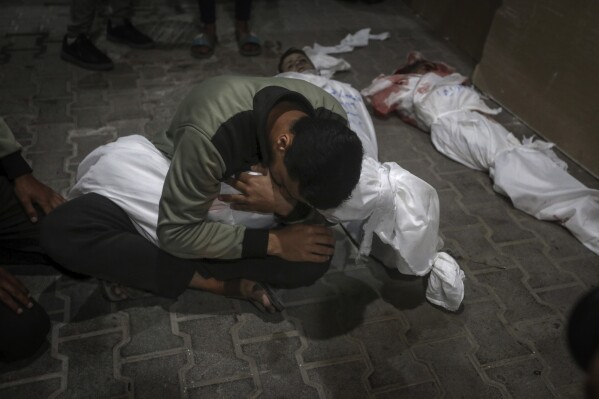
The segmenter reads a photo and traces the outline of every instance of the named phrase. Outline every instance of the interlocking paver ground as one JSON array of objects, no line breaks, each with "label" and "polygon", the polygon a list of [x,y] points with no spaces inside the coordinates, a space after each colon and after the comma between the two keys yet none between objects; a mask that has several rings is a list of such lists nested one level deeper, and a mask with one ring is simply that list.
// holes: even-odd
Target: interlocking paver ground
[{"label": "interlocking paver ground", "polygon": [[[103,300],[96,280],[70,278],[44,266],[12,267],[48,311],[53,321],[49,342],[38,357],[26,363],[0,365],[0,398],[240,398],[244,397],[327,398],[580,398],[583,377],[567,353],[564,334],[568,313],[577,298],[599,282],[599,259],[559,226],[534,219],[512,208],[509,201],[494,194],[488,176],[452,162],[435,151],[428,135],[393,118],[375,120],[381,161],[395,161],[438,188],[441,202],[441,231],[449,251],[457,257],[467,274],[464,308],[453,315],[425,302],[423,279],[398,275],[372,260],[347,259],[334,265],[326,276],[313,286],[285,293],[286,311],[276,315],[259,315],[249,304],[190,290],[175,301],[148,296],[116,306]],[[443,60],[469,75],[475,64],[427,28],[402,2],[389,0],[371,6],[359,1],[254,1],[254,28],[264,40],[264,54],[251,59],[239,56],[233,36],[232,1],[218,2],[220,41],[214,57],[203,61],[190,58],[187,46],[197,31],[197,6],[194,1],[136,1],[136,24],[158,41],[155,50],[133,50],[106,41],[103,30],[106,11],[101,7],[96,29],[97,44],[115,59],[116,69],[109,72],[88,72],[60,61],[59,51],[69,12],[69,1],[4,0],[0,6],[0,113],[13,129],[38,177],[64,194],[72,182],[79,162],[93,149],[122,135],[141,134],[151,137],[167,127],[177,105],[192,84],[218,74],[274,75],[279,54],[289,46],[338,43],[345,35],[366,27],[391,33],[389,39],[344,55],[353,69],[336,77],[361,89],[380,73],[387,73],[403,63],[408,50],[421,50],[430,58]],[[519,137],[533,134],[519,119],[505,113],[498,119]],[[571,172],[586,184],[598,189],[599,182],[569,160]]]}]

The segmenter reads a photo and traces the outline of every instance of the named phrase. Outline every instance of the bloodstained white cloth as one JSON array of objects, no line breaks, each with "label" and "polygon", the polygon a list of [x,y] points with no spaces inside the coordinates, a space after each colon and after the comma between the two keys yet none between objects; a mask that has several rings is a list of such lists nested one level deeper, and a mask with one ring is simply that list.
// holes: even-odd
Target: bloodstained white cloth
[{"label": "bloodstained white cloth", "polygon": [[445,75],[432,72],[424,74],[395,75],[378,77],[361,93],[370,101],[377,112],[384,115],[396,110],[403,119],[425,130],[430,130],[432,142],[437,150],[452,159],[476,170],[489,171],[494,181],[494,189],[512,200],[515,207],[539,219],[558,222],[571,231],[578,240],[594,253],[599,254],[599,191],[588,188],[566,172],[566,165],[551,150],[553,144],[540,141],[525,140],[523,144],[501,125],[487,116],[499,113],[501,109],[490,109],[475,89],[464,85],[465,78],[457,73]]}]

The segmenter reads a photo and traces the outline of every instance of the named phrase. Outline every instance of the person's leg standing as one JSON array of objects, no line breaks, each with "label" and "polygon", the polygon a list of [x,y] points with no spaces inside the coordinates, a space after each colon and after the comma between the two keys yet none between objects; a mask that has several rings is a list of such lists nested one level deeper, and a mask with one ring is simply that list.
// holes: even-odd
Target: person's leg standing
[{"label": "person's leg standing", "polygon": [[61,58],[66,61],[76,65],[82,68],[94,70],[109,70],[114,68],[112,60],[96,47],[89,37],[94,20],[97,4],[97,0],[71,0],[70,14],[71,18],[70,23],[67,27],[67,34],[64,36],[61,54]]},{"label": "person's leg standing", "polygon": [[153,48],[155,44],[152,39],[140,31],[130,22],[133,15],[132,0],[111,0],[112,13],[107,24],[107,39],[114,42],[125,44],[132,48],[139,49],[148,49]]},{"label": "person's leg standing", "polygon": [[240,53],[245,56],[255,56],[261,54],[262,46],[260,39],[256,35],[251,33],[249,26],[249,22],[251,15],[252,0],[235,0],[235,31]]},{"label": "person's leg standing", "polygon": [[214,53],[214,49],[217,42],[216,29],[216,11],[215,0],[198,0],[199,13],[201,25],[200,32],[192,41],[190,52],[193,57],[198,58],[208,58]]}]

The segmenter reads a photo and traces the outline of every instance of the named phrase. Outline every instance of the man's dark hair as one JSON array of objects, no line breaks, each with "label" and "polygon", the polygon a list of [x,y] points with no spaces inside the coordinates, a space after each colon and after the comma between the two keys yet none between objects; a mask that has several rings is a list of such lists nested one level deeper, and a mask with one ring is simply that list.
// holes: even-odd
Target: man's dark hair
[{"label": "man's dark hair", "polygon": [[340,121],[328,118],[306,117],[297,120],[290,129],[295,137],[284,158],[284,163],[290,178],[299,182],[299,194],[312,206],[324,210],[337,207],[345,200],[349,198],[360,177],[363,150],[361,141],[356,134]]},{"label": "man's dark hair", "polygon": [[309,58],[306,53],[302,50],[297,48],[291,47],[283,53],[283,54],[280,58],[278,66],[278,71],[279,73],[283,72],[283,60],[287,57],[292,54],[298,53],[303,55],[307,58],[309,59]]}]

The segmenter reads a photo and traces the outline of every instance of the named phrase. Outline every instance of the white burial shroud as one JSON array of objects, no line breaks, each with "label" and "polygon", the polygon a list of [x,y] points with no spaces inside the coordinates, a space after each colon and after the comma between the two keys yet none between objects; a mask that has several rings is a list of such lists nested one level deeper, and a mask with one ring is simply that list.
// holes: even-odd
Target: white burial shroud
[{"label": "white burial shroud", "polygon": [[384,99],[376,98],[378,102],[416,119],[417,125],[430,130],[432,141],[436,149],[448,157],[473,169],[489,172],[494,182],[494,190],[510,198],[515,207],[539,219],[558,222],[568,229],[582,244],[595,253],[599,255],[599,190],[589,189],[566,172],[566,163],[559,159],[551,149],[554,144],[541,141],[526,140],[522,143],[501,125],[486,115],[499,114],[502,109],[489,109],[476,90],[462,84],[467,79],[456,73],[441,77],[433,72],[422,75],[406,75],[401,84],[390,90],[399,79],[390,77],[379,77],[361,93],[370,99],[385,91],[390,94]]},{"label": "white burial shroud", "polygon": [[[443,245],[438,235],[439,217],[439,203],[436,191],[428,184],[394,163],[381,164],[377,160],[377,143],[371,119],[358,92],[348,85],[321,77],[307,74],[295,74],[295,78],[306,80],[323,88],[336,97],[348,114],[350,125],[363,142],[365,151],[360,180],[350,199],[334,211],[322,212],[327,216],[343,222],[367,220],[363,225],[363,232],[359,231],[360,224],[354,224],[354,229],[350,231],[356,240],[362,237],[360,252],[366,256],[370,251],[373,233],[396,254],[396,266],[402,273],[421,276],[431,272],[426,295],[429,301],[453,311],[458,309],[464,297],[464,274],[455,260],[447,254],[436,250]],[[159,245],[156,235],[159,201],[170,161],[143,136],[134,135],[120,138],[115,142],[97,148],[84,159],[78,169],[77,180],[68,197],[73,198],[89,192],[95,192],[112,200],[128,214],[137,230],[154,244]],[[276,224],[273,215],[234,211],[225,203],[215,200],[207,216],[209,220],[232,224],[240,224],[255,228],[267,228]],[[233,188],[221,182],[221,193],[230,192]]]}]

